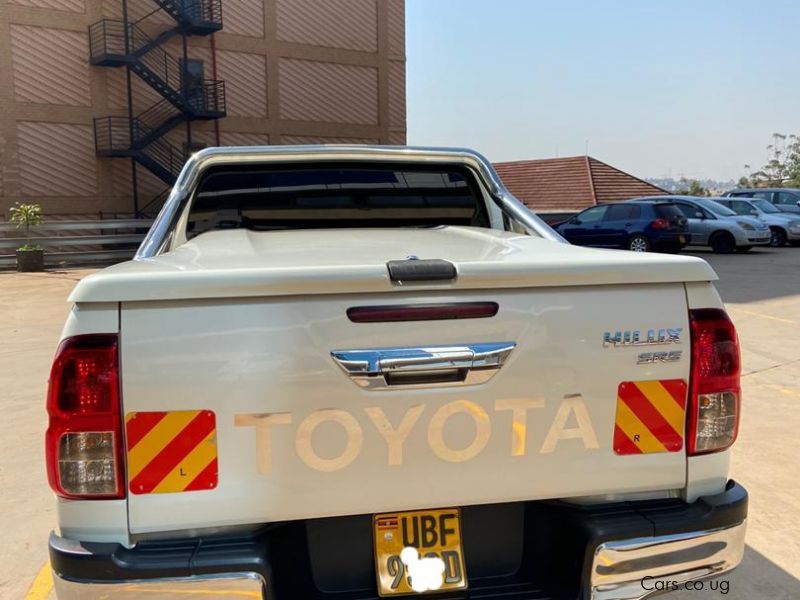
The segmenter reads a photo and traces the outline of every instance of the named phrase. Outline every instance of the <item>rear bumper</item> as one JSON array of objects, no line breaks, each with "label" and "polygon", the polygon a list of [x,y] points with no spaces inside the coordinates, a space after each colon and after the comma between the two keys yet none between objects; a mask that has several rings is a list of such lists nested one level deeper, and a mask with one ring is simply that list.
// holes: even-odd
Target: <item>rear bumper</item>
[{"label": "rear bumper", "polygon": [[601,545],[596,552],[592,569],[591,584],[591,598],[595,600],[626,599],[638,599],[650,592],[681,589],[686,583],[719,575],[735,568],[741,561],[744,549],[746,521],[739,524],[715,530],[611,542]]},{"label": "rear bumper", "polygon": [[[535,599],[577,598],[600,600],[643,598],[656,591],[675,588],[685,582],[719,575],[736,567],[743,556],[748,493],[732,480],[724,492],[688,504],[676,501],[647,501],[598,506],[577,506],[559,502],[534,502],[464,508],[462,525],[469,590],[445,596],[449,600],[474,598]],[[370,515],[289,523],[246,536],[198,538],[142,543],[130,550],[115,544],[81,543],[51,535],[50,552],[58,600],[143,597],[218,598],[248,597],[281,600],[292,598],[371,600],[376,598]]]},{"label": "rear bumper", "polygon": [[80,582],[68,580],[55,575],[54,584],[57,600],[108,600],[112,598],[122,600],[167,599],[184,600],[207,600],[211,598],[243,598],[258,599],[265,598],[264,592],[265,582],[257,573],[211,576],[200,576],[191,578],[163,579],[122,582]]},{"label": "rear bumper", "polygon": [[658,249],[663,248],[683,248],[691,243],[691,235],[686,232],[658,232],[657,234],[653,234],[650,236],[653,247]]}]

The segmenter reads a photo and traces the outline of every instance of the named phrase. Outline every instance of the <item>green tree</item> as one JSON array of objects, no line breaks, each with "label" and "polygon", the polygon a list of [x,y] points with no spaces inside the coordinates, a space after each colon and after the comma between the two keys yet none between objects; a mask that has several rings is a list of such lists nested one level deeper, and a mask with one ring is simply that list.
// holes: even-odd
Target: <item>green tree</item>
[{"label": "green tree", "polygon": [[710,196],[710,192],[705,188],[702,185],[699,181],[694,179],[688,180],[682,177],[680,180],[680,186],[677,191],[677,194],[681,195],[696,196]]},{"label": "green tree", "polygon": [[10,222],[16,225],[18,229],[24,228],[25,232],[26,244],[21,249],[36,249],[39,247],[31,244],[30,229],[43,223],[43,218],[41,212],[41,206],[33,203],[25,204],[15,203],[15,206],[10,208],[11,215]]},{"label": "green tree", "polygon": [[[772,143],[767,146],[767,161],[765,165],[750,175],[749,182],[753,187],[781,187],[785,186],[792,187],[800,186],[800,138],[794,134],[772,133]],[[746,169],[750,168],[745,164]]]},{"label": "green tree", "polygon": [[800,187],[800,138],[796,135],[788,135],[787,154],[787,165],[788,177],[787,184],[791,187]]}]

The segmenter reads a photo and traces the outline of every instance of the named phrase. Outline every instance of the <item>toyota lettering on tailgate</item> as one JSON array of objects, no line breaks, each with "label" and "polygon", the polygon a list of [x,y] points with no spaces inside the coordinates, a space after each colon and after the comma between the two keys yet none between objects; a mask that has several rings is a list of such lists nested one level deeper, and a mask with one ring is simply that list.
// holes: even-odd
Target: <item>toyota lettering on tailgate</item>
[{"label": "toyota lettering on tailgate", "polygon": [[[545,400],[541,398],[501,399],[494,401],[493,410],[487,410],[480,404],[466,400],[453,401],[431,410],[425,403],[409,407],[399,421],[393,424],[380,406],[367,407],[360,413],[339,409],[316,410],[300,418],[289,412],[240,414],[234,416],[234,425],[238,427],[253,427],[255,431],[258,473],[266,474],[272,473],[272,432],[275,427],[293,427],[296,453],[302,462],[311,469],[328,472],[344,469],[356,460],[362,451],[365,426],[373,427],[385,441],[387,448],[387,466],[403,465],[403,444],[413,430],[424,427],[430,452],[442,461],[456,463],[470,461],[484,451],[492,435],[507,436],[510,457],[520,457],[532,452],[528,447],[528,416],[530,411],[545,408]],[[599,448],[597,436],[583,397],[579,393],[563,397],[544,437],[533,451],[543,454],[553,453],[563,440],[579,440],[586,450]],[[320,456],[313,446],[314,431],[325,422],[338,425],[346,434],[346,444],[338,456],[328,457]],[[443,434],[444,428],[449,419],[460,413],[474,421],[474,435],[467,447],[455,448],[449,446]],[[508,415],[512,418],[508,427]]]}]

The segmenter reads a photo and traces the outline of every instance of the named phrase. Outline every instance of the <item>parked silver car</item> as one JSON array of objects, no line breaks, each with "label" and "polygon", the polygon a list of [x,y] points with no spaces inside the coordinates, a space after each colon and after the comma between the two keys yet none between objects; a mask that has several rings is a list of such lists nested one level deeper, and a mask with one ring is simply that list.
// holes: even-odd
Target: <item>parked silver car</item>
[{"label": "parked silver car", "polygon": [[731,190],[723,195],[727,197],[748,198],[759,198],[770,202],[783,212],[800,214],[800,189],[796,188],[752,188],[748,189],[739,189]]},{"label": "parked silver car", "polygon": [[740,216],[728,208],[709,198],[673,195],[637,198],[631,201],[638,202],[672,202],[687,217],[690,237],[689,245],[709,246],[717,253],[747,252],[754,246],[768,246],[771,240],[771,231],[765,223],[751,216]]},{"label": "parked silver car", "polygon": [[756,217],[768,225],[772,233],[771,246],[776,247],[784,246],[787,242],[794,246],[800,246],[800,215],[780,211],[770,202],[761,198],[715,198],[715,201],[729,208],[739,215]]}]

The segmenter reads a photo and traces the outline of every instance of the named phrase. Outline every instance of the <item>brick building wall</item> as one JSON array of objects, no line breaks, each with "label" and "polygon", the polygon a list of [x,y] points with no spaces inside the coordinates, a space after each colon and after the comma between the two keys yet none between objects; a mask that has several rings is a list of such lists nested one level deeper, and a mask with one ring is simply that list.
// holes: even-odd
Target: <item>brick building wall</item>
[{"label": "brick building wall", "polygon": [[[188,38],[188,57],[204,61],[204,77],[225,80],[228,116],[216,121],[193,121],[190,126],[193,145],[233,145],[327,143],[406,143],[404,0],[222,0],[223,29],[212,36]],[[16,201],[38,201],[49,214],[130,213],[133,205],[131,159],[95,157],[93,118],[127,115],[126,69],[89,65],[88,26],[104,18],[120,19],[123,0],[0,0],[0,219],[8,217],[8,209]],[[151,0],[128,0],[129,17],[152,36],[176,24]],[[140,165],[136,167],[140,207],[168,186]],[[161,96],[135,75],[131,75],[135,115],[159,100]],[[190,132],[183,123],[168,133],[165,139],[177,146],[185,146]],[[170,54],[181,58],[183,51],[180,36],[163,45]]]}]

